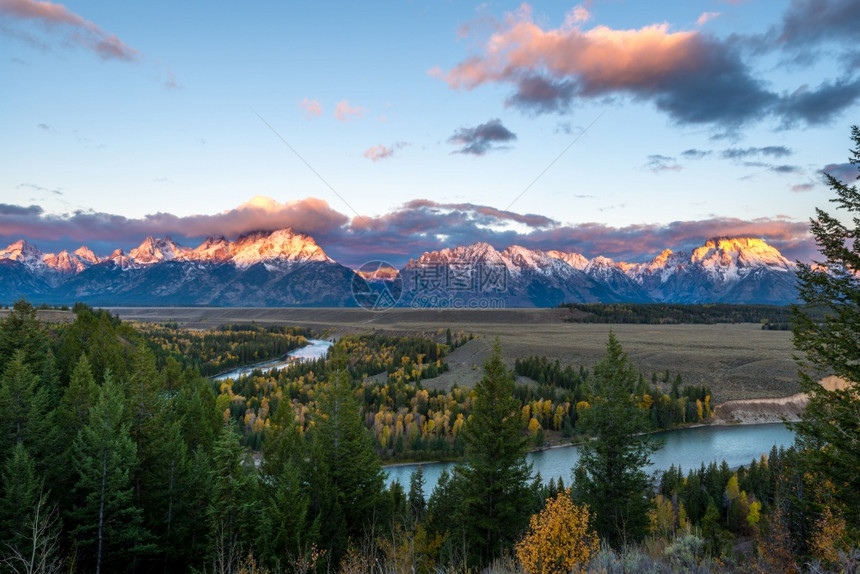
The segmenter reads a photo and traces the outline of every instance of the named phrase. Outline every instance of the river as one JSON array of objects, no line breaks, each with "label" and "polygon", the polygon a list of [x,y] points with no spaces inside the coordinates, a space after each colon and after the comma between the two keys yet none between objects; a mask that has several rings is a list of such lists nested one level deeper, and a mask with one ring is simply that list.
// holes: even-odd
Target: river
[{"label": "river", "polygon": [[[768,424],[728,426],[709,426],[681,429],[657,433],[652,436],[663,441],[663,446],[651,456],[652,463],[647,472],[668,469],[671,464],[682,467],[685,474],[688,470],[713,461],[720,463],[725,460],[731,468],[749,464],[751,460],[769,452],[774,445],[787,447],[793,444],[794,432],[788,429],[781,423]],[[579,456],[579,448],[575,446],[566,446],[530,453],[527,457],[535,472],[539,472],[545,482],[562,477],[566,486],[571,484],[571,470]],[[384,467],[388,482],[397,481],[408,491],[411,476],[419,464],[404,464]],[[422,463],[425,483],[425,495],[430,495],[443,469],[452,467],[455,463]]]},{"label": "river", "polygon": [[284,359],[279,359],[256,364],[235,369],[212,378],[216,381],[225,380],[229,378],[236,379],[241,376],[246,375],[257,369],[266,372],[276,369],[281,369],[295,362],[299,362],[310,361],[326,357],[329,348],[334,344],[328,341],[313,339],[308,339],[308,345],[293,350],[288,353]]}]

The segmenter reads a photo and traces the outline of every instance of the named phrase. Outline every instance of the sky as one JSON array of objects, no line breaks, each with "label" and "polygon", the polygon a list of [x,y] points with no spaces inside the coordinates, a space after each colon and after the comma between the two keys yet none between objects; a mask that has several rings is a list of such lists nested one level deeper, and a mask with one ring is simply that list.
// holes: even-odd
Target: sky
[{"label": "sky", "polygon": [[377,258],[400,265],[428,250],[485,241],[500,249],[515,244],[634,262],[650,260],[664,249],[690,249],[717,235],[762,237],[792,259],[811,260],[816,248],[808,233],[808,219],[832,197],[821,172],[852,181],[858,170],[848,163],[851,125],[860,123],[860,2],[853,0],[605,0],[536,3],[431,1],[340,3],[135,2],[0,0],[0,243],[25,238],[46,252],[87,245],[100,255],[137,246],[147,235],[166,236],[192,248],[208,237],[287,227],[312,236],[332,258],[353,267]]}]

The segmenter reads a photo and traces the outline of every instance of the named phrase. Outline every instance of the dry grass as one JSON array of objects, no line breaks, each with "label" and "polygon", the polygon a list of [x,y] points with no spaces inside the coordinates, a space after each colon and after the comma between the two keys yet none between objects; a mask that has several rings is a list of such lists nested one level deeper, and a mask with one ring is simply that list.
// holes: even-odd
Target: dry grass
[{"label": "dry grass", "polygon": [[715,402],[738,399],[788,396],[799,391],[797,369],[792,357],[791,333],[784,331],[763,331],[758,324],[704,325],[617,325],[565,323],[561,320],[567,311],[556,309],[519,309],[462,311],[402,310],[371,312],[359,309],[122,308],[113,308],[122,318],[149,321],[174,320],[189,328],[212,328],[224,323],[247,322],[302,325],[335,336],[359,332],[418,333],[440,333],[447,329],[476,333],[482,340],[472,341],[449,356],[451,371],[429,384],[448,387],[454,383],[470,386],[480,375],[481,365],[489,349],[489,340],[499,336],[507,359],[512,366],[515,358],[544,354],[565,364],[590,366],[602,357],[610,328],[614,331],[634,364],[647,374],[669,370],[674,374],[680,372],[687,384],[706,384],[712,388]]}]

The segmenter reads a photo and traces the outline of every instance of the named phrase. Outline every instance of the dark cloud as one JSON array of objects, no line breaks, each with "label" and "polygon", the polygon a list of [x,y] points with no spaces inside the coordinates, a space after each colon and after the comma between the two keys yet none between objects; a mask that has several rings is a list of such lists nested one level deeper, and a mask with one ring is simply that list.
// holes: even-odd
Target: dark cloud
[{"label": "dark cloud", "polygon": [[661,155],[649,155],[644,168],[656,173],[667,171],[679,171],[684,168],[677,163],[674,158]]},{"label": "dark cloud", "polygon": [[845,110],[855,104],[860,98],[860,80],[841,79],[834,83],[824,82],[813,90],[806,85],[802,86],[790,94],[782,96],[776,108],[777,114],[782,120],[783,127],[791,127],[800,122],[810,125],[827,124]]},{"label": "dark cloud", "polygon": [[27,217],[32,216],[38,216],[43,213],[43,209],[39,206],[35,205],[25,206],[9,205],[11,204],[0,203],[0,216],[23,216]]},{"label": "dark cloud", "polygon": [[516,80],[516,92],[506,100],[505,104],[538,113],[564,112],[568,110],[577,90],[577,84],[572,79],[553,80],[538,74],[528,74]]},{"label": "dark cloud", "polygon": [[791,191],[795,193],[803,193],[811,191],[815,188],[815,185],[811,183],[805,183],[801,184],[796,184],[791,187]]},{"label": "dark cloud", "polygon": [[761,156],[763,155],[778,158],[792,155],[793,152],[788,148],[784,146],[765,146],[765,147],[731,148],[723,150],[720,154],[724,159],[744,159],[750,157]]},{"label": "dark cloud", "polygon": [[681,153],[681,156],[687,159],[694,159],[696,160],[701,159],[711,154],[711,151],[700,150],[696,149],[688,149]]},{"label": "dark cloud", "polygon": [[780,174],[796,174],[803,173],[803,169],[798,166],[784,164],[780,165],[769,166],[769,169],[774,172]]},{"label": "dark cloud", "polygon": [[806,50],[824,43],[838,42],[846,40],[856,44],[858,30],[860,26],[860,4],[855,0],[792,0],[782,19],[781,25],[770,33],[784,49],[795,51]]},{"label": "dark cloud", "polygon": [[858,179],[858,166],[857,166],[847,162],[846,163],[836,164],[827,164],[821,171],[822,174],[828,174],[832,176],[843,183],[852,184]]},{"label": "dark cloud", "polygon": [[78,211],[67,215],[45,214],[41,207],[0,204],[0,240],[9,243],[21,238],[28,239],[43,250],[73,249],[84,243],[102,256],[119,247],[127,250],[136,246],[148,235],[161,236],[169,235],[183,245],[195,247],[208,235],[225,235],[231,238],[248,231],[289,227],[313,237],[331,257],[343,264],[355,267],[369,260],[382,259],[399,266],[427,251],[484,241],[500,249],[513,245],[522,245],[531,249],[573,251],[589,257],[604,255],[620,261],[647,262],[664,249],[688,250],[715,236],[747,236],[764,238],[791,259],[810,260],[815,253],[815,245],[808,233],[808,224],[778,217],[750,220],[723,218],[675,222],[664,225],[636,225],[617,227],[596,223],[566,225],[545,216],[519,213],[473,204],[440,203],[428,200],[414,200],[389,213],[375,217],[349,218],[333,209],[324,201],[312,198],[284,203],[262,198],[256,199],[222,214],[181,217],[166,213],[153,214],[137,219],[104,213]]},{"label": "dark cloud", "polygon": [[506,148],[495,144],[509,142],[517,139],[516,135],[505,127],[499,119],[492,119],[485,123],[472,128],[460,128],[449,138],[447,142],[464,146],[453,153],[476,155],[481,156],[489,151]]}]

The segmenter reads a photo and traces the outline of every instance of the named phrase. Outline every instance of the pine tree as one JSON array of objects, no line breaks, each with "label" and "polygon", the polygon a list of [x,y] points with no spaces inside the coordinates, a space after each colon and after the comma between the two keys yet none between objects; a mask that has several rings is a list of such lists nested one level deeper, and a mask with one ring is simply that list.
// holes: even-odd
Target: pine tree
[{"label": "pine tree", "polygon": [[365,427],[346,372],[341,369],[322,392],[313,432],[311,456],[313,485],[311,508],[315,529],[319,534],[321,543],[328,546],[333,560],[339,561],[346,551],[350,539],[359,540],[380,520],[384,519],[384,480],[380,462],[375,452],[372,438]]},{"label": "pine tree", "polygon": [[[800,360],[802,389],[809,395],[809,401],[800,423],[795,426],[797,446],[807,469],[834,486],[833,499],[843,507],[847,521],[856,528],[860,523],[860,427],[860,396],[858,392],[860,377],[860,266],[860,190],[856,184],[849,186],[830,174],[824,174],[835,197],[831,199],[844,214],[840,219],[818,208],[810,226],[823,259],[809,264],[798,262],[798,298],[805,303],[804,307],[794,306],[792,319],[795,348],[804,354]],[[822,372],[834,374],[847,383],[846,388],[834,390],[824,389],[817,381]],[[860,127],[852,126],[851,135],[854,145],[849,162],[860,169]]]},{"label": "pine tree", "polygon": [[580,449],[580,458],[574,470],[574,499],[589,506],[595,517],[595,526],[600,537],[616,548],[629,541],[637,540],[645,534],[647,520],[649,480],[643,468],[649,464],[650,455],[655,448],[644,434],[648,429],[647,412],[638,406],[634,391],[638,380],[638,373],[629,363],[617,338],[610,332],[605,356],[594,368],[593,376],[589,382],[592,396],[589,408],[583,410],[579,419],[590,438]]},{"label": "pine tree", "polygon": [[88,422],[80,431],[74,442],[74,459],[78,476],[76,487],[82,502],[72,511],[75,527],[71,533],[82,552],[81,556],[92,557],[92,566],[98,574],[103,567],[109,572],[132,568],[136,556],[147,551],[148,534],[141,525],[141,510],[134,505],[132,476],[137,463],[137,448],[130,436],[129,425],[124,419],[124,394],[108,373],[97,400],[89,414]]},{"label": "pine tree", "polygon": [[408,494],[408,504],[410,513],[412,520],[416,523],[423,521],[426,509],[426,501],[424,495],[425,480],[422,467],[420,464],[410,478],[410,488]]},{"label": "pine tree", "polygon": [[74,368],[69,385],[65,390],[58,406],[49,416],[51,427],[49,432],[50,452],[46,458],[48,463],[45,469],[45,475],[52,492],[57,496],[62,506],[68,508],[74,494],[74,487],[78,477],[74,464],[74,439],[89,420],[89,411],[98,399],[99,388],[96,384],[86,355],[82,353]]},{"label": "pine tree", "polygon": [[210,479],[212,486],[209,516],[214,554],[220,563],[231,563],[231,557],[236,558],[251,550],[256,534],[260,508],[257,477],[254,467],[245,463],[246,454],[239,440],[239,435],[234,426],[224,425],[213,449],[213,464]]},{"label": "pine tree", "polygon": [[265,525],[262,538],[256,545],[264,554],[263,558],[276,567],[275,561],[302,556],[308,542],[314,539],[307,523],[310,500],[304,485],[307,471],[305,439],[299,432],[294,420],[291,405],[283,403],[273,417],[265,436],[261,469]]},{"label": "pine tree", "polygon": [[2,472],[3,495],[0,499],[0,527],[3,541],[15,548],[21,548],[27,534],[28,520],[42,493],[42,482],[37,475],[34,462],[24,445],[19,442],[12,450]]},{"label": "pine tree", "polygon": [[513,396],[515,384],[513,376],[503,363],[500,342],[495,340],[491,353],[484,365],[484,375],[474,388],[475,394],[471,415],[463,430],[466,447],[464,463],[459,476],[464,507],[463,520],[470,561],[473,565],[482,566],[499,556],[512,545],[528,524],[529,510],[532,504],[532,493],[530,489],[532,470],[525,457],[528,438],[524,433],[519,401]]},{"label": "pine tree", "polygon": [[4,413],[0,420],[0,452],[10,452],[16,443],[23,443],[31,449],[39,438],[47,411],[47,395],[39,386],[39,379],[26,362],[26,356],[24,350],[17,350],[0,378],[0,413]]}]

